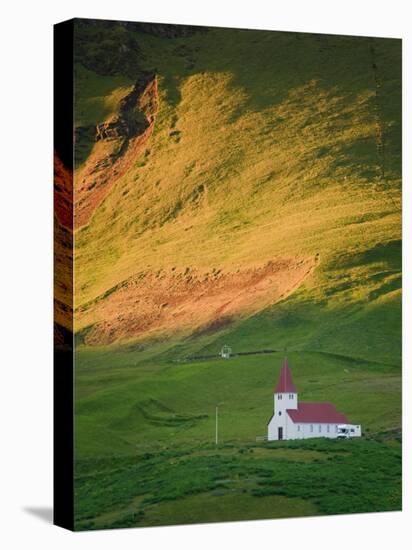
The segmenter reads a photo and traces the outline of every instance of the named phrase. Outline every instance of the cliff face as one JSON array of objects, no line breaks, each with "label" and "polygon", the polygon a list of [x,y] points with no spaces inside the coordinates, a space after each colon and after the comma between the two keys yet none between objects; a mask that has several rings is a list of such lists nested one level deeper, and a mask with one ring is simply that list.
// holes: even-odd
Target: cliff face
[{"label": "cliff face", "polygon": [[143,73],[139,78],[130,93],[121,100],[117,115],[110,120],[97,124],[95,131],[95,144],[90,155],[85,164],[76,174],[75,193],[75,229],[87,224],[96,208],[100,205],[114,184],[142,154],[153,131],[158,105],[158,87],[156,74],[150,73]]},{"label": "cliff face", "polygon": [[147,73],[140,76],[133,89],[128,95],[121,100],[119,108],[119,114],[112,120],[97,125],[96,130],[96,141],[107,139],[123,139],[122,147],[126,146],[128,141],[143,134],[154,121],[155,116],[157,109],[157,89],[156,76],[151,73]]}]

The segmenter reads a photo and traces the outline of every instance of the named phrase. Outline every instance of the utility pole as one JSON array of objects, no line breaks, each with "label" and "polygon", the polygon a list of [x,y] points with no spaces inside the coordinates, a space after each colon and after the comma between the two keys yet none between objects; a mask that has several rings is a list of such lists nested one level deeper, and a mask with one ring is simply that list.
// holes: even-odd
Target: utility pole
[{"label": "utility pole", "polygon": [[216,405],[216,410],[215,419],[216,417],[215,426],[215,444],[218,445],[218,420],[219,406],[223,405],[225,403],[221,402]]}]

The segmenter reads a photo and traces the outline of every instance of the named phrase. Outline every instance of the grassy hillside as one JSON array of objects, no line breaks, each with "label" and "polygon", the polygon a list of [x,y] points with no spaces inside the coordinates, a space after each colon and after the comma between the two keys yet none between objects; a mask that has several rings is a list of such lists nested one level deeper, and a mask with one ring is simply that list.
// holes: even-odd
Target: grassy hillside
[{"label": "grassy hillside", "polygon": [[[397,440],[401,423],[401,46],[398,40],[214,29],[183,33],[115,25],[82,29],[76,72],[76,191],[93,194],[99,187],[94,173],[120,155],[129,142],[95,140],[95,125],[116,121],[141,74],[155,73],[153,131],[136,153],[119,171],[112,163],[105,189],[89,220],[75,232],[76,422],[76,482],[78,527],[122,526],[395,509],[400,506],[400,446]],[[301,399],[331,401],[354,422],[362,424],[367,440],[359,442],[317,442],[283,443],[282,448],[257,445],[254,438],[264,434],[272,408],[272,392],[286,347]],[[216,355],[225,342],[236,352],[270,349],[274,353],[223,359],[192,357]],[[221,401],[221,448],[214,450],[215,404]],[[113,62],[111,40],[122,41]],[[323,490],[310,490],[322,480]],[[98,47],[89,48],[98,35]],[[354,502],[354,487],[360,490]]]},{"label": "grassy hillside", "polygon": [[[362,441],[310,440],[270,444],[255,443],[256,436],[265,435],[267,422],[273,410],[273,393],[283,353],[196,361],[174,362],[161,344],[146,350],[85,349],[77,355],[76,391],[76,529],[87,529],[287,517],[336,513],[395,510],[401,508],[401,449],[399,434],[401,422],[399,366],[358,360],[345,356],[311,352],[293,352],[288,355],[300,399],[333,401],[354,423],[361,423],[364,434]],[[219,410],[219,446],[215,445],[215,405],[221,403]]]},{"label": "grassy hillside", "polygon": [[[221,413],[221,437],[226,441],[253,442],[257,436],[266,434],[266,425],[273,411],[273,389],[276,384],[282,357],[281,353],[259,356],[236,357],[229,360],[216,359],[178,363],[160,357],[137,361],[138,353],[97,353],[93,351],[79,356],[80,364],[77,371],[76,414],[77,457],[84,456],[131,453],[140,445],[166,443],[213,442],[215,426],[215,404],[224,401]],[[342,356],[310,352],[296,352],[288,354],[300,398],[309,401],[332,401],[355,423],[362,423],[365,431],[372,433],[397,429],[400,425],[400,380],[399,367],[357,360]]]},{"label": "grassy hillside", "polygon": [[285,442],[263,446],[256,444],[240,446],[227,444],[216,449],[209,445],[193,445],[189,447],[164,446],[148,451],[140,450],[132,457],[101,459],[98,463],[84,460],[79,468],[76,486],[78,495],[77,528],[84,529],[128,527],[186,523],[278,518],[314,515],[396,510],[400,508],[401,448],[398,442],[363,440],[345,442],[314,439],[297,442]]},{"label": "grassy hillside", "polygon": [[[159,108],[154,131],[144,153],[115,185],[88,225],[76,233],[76,274],[77,306],[90,303],[136,274],[165,272],[167,278],[176,270],[199,269],[203,276],[214,270],[232,274],[280,258],[320,258],[319,267],[306,284],[312,301],[340,308],[373,300],[397,301],[400,282],[400,81],[399,40],[386,40],[211,29],[188,37],[168,38],[133,32],[140,46],[146,70],[156,67],[159,80]],[[80,67],[78,81],[78,124],[108,120],[116,113],[116,99],[126,93],[129,76],[100,76]],[[85,319],[79,310],[76,321],[79,329],[99,320],[94,313]],[[129,339],[138,336],[131,327]],[[116,320],[110,317],[111,325],[116,327]]]}]

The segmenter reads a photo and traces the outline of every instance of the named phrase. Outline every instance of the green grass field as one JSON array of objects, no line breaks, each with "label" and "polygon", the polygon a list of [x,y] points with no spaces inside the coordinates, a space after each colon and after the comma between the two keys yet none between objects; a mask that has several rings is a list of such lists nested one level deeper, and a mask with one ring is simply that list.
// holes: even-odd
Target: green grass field
[{"label": "green grass field", "polygon": [[[154,525],[395,510],[401,507],[401,80],[400,44],[398,40],[215,29],[172,37],[121,29],[118,33],[140,47],[138,63],[128,53],[127,71],[107,62],[104,43],[80,50],[85,60],[77,59],[76,126],[92,127],[117,115],[120,100],[131,89],[136,62],[143,70],[156,70],[159,82],[159,107],[153,133],[144,153],[116,182],[87,225],[75,233],[76,338],[78,343],[75,357],[76,529]],[[85,345],[84,335],[100,322],[91,312],[85,321],[80,307],[102,301],[134,274],[198,270],[231,273],[258,266],[277,258],[317,258],[316,267],[289,296],[252,314],[245,312],[218,327],[190,332],[159,332],[148,337],[132,333],[110,345]],[[332,401],[352,422],[362,424],[364,436],[358,441],[312,440],[276,443],[256,443],[273,411],[273,391],[286,348],[299,399]],[[190,357],[217,354],[225,343],[236,352],[271,349],[271,354],[195,360]],[[86,131],[78,155],[80,169],[94,145]],[[215,446],[215,405],[220,402],[220,444]],[[95,26],[90,32],[91,40],[100,32]],[[107,51],[113,51],[108,33]]]},{"label": "green grass field", "polygon": [[[103,354],[89,353],[87,359],[80,354],[76,377],[77,457],[130,453],[142,444],[206,442],[214,441],[215,403],[224,402],[221,413],[221,435],[224,440],[250,443],[255,437],[266,433],[266,424],[272,412],[273,389],[276,384],[282,355],[275,354],[179,363],[166,360],[164,352],[159,359],[135,359],[140,352],[120,352]],[[301,400],[331,400],[355,423],[361,423],[366,431],[375,432],[399,428],[400,423],[400,366],[375,363],[343,356],[313,352],[293,352],[288,355]]]},{"label": "green grass field", "polygon": [[185,445],[172,443],[150,447],[145,451],[139,447],[132,456],[113,456],[109,458],[79,460],[76,469],[76,529],[89,529],[257,519],[267,519],[325,514],[339,514],[399,510],[401,506],[401,446],[398,440],[381,440],[366,439],[347,441],[314,439],[305,441],[260,445],[251,443],[243,445],[227,443],[216,447],[210,443]]},{"label": "green grass field", "polygon": [[[347,513],[398,509],[401,505],[401,446],[399,440],[401,415],[399,366],[316,352],[291,352],[289,357],[300,398],[307,400],[331,400],[355,423],[361,423],[364,431],[363,441],[311,440],[270,444],[255,444],[255,436],[264,435],[273,405],[273,391],[282,355],[275,354],[183,363],[167,360],[167,352],[160,350],[159,358],[143,351],[85,351],[79,353],[76,382],[76,524],[79,529],[301,516],[328,513]],[[219,446],[215,447],[215,404],[224,402],[220,409]]]}]

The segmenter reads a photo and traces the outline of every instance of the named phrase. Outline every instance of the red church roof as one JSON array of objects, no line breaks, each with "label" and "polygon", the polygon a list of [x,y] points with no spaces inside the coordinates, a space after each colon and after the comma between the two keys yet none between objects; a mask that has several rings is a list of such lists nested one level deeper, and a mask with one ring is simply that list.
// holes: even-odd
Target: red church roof
[{"label": "red church roof", "polygon": [[274,392],[275,393],[298,393],[294,385],[292,380],[292,376],[289,368],[287,358],[285,357],[283,365],[280,374],[279,380]]},{"label": "red church roof", "polygon": [[300,402],[297,410],[289,409],[288,408],[287,413],[294,423],[323,423],[344,424],[348,423],[347,417],[343,414],[337,411],[335,407],[332,403],[308,402]]}]

